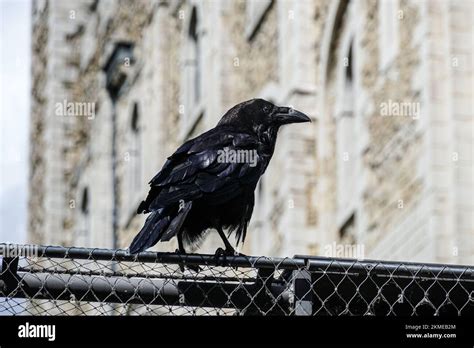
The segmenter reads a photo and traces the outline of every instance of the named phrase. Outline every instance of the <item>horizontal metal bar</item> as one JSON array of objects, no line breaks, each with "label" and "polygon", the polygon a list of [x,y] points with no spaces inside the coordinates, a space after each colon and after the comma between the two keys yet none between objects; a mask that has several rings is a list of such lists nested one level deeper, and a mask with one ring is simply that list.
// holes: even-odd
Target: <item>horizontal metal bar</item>
[{"label": "horizontal metal bar", "polygon": [[118,271],[96,271],[88,270],[86,271],[74,269],[52,269],[47,267],[38,269],[25,267],[19,267],[18,272],[39,273],[64,274],[71,275],[101,276],[112,277],[110,276],[129,278],[136,277],[140,278],[157,279],[189,280],[194,281],[224,281],[229,282],[236,281],[244,283],[253,283],[257,281],[257,278],[253,277],[249,277],[243,278],[227,276],[223,277],[206,275],[202,276],[197,273],[196,275],[192,276],[181,274],[182,275],[160,274],[151,274],[136,272],[127,273]]},{"label": "horizontal metal bar", "polygon": [[461,279],[464,281],[474,282],[474,266],[440,264],[430,263],[421,263],[389,261],[365,260],[341,259],[333,259],[310,256],[303,256],[297,255],[294,259],[303,259],[309,266],[307,269],[315,273],[332,273],[339,272],[344,274],[357,273],[361,275],[372,274],[370,275],[385,277],[389,276],[393,278],[401,277],[420,278],[424,278],[455,281]]},{"label": "horizontal metal bar", "polygon": [[[261,289],[254,284],[203,282],[167,280],[157,279],[112,277],[81,275],[18,272],[19,282],[15,287],[5,289],[0,291],[0,297],[15,298],[25,298],[31,300],[53,300],[99,302],[125,304],[202,307],[244,309],[251,306],[256,301],[255,294]],[[273,284],[269,287],[282,308],[288,307],[289,297],[283,285]]]},{"label": "horizontal metal bar", "polygon": [[249,256],[218,256],[207,254],[183,254],[164,252],[156,252],[148,251],[133,255],[122,249],[113,250],[109,249],[51,246],[22,245],[10,244],[0,244],[0,256],[10,252],[14,252],[21,255],[35,252],[34,256],[52,258],[81,259],[104,261],[139,262],[150,263],[201,265],[249,268],[268,268],[286,270],[295,270],[304,268],[312,272],[330,272],[374,274],[422,278],[449,278],[453,280],[461,279],[474,282],[474,267],[462,265],[449,265],[429,263],[422,263],[387,261],[343,259],[298,255],[293,258],[277,258]]},{"label": "horizontal metal bar", "polygon": [[277,258],[246,256],[237,255],[233,256],[221,256],[217,257],[211,254],[183,254],[164,252],[154,252],[148,251],[133,255],[129,254],[127,250],[119,249],[115,250],[111,249],[89,248],[50,246],[16,245],[0,244],[0,256],[6,250],[13,250],[20,255],[35,252],[37,257],[83,259],[102,261],[114,261],[135,262],[154,263],[179,264],[220,266],[250,268],[268,268],[297,269],[305,266],[304,260],[297,260],[290,258]]},{"label": "horizontal metal bar", "polygon": [[159,303],[174,303],[179,295],[176,284],[172,282],[158,279],[149,280],[151,279],[92,276],[78,276],[62,274],[17,272],[21,280],[18,287],[19,291],[15,293],[16,289],[9,289],[3,294],[9,297],[21,297],[32,299],[64,300],[69,301],[74,300],[100,302],[105,301],[113,303],[147,303],[153,299]]}]

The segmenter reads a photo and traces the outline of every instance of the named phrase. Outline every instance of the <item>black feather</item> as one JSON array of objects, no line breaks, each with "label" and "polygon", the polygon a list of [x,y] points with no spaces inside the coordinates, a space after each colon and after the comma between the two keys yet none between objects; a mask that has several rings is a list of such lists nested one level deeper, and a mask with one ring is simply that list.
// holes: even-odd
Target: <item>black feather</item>
[{"label": "black feather", "polygon": [[[235,106],[224,115],[216,127],[184,143],[168,159],[161,170],[150,182],[151,187],[147,197],[138,207],[137,213],[150,213],[143,227],[130,246],[130,252],[135,253],[146,249],[160,241],[167,241],[176,236],[189,244],[200,242],[208,229],[227,229],[228,233],[235,233],[238,243],[245,240],[248,225],[253,211],[254,201],[254,191],[258,181],[265,171],[273,154],[279,127],[284,124],[295,122],[307,122],[300,112],[299,120],[292,121],[289,116],[282,119],[281,110],[288,112],[289,108],[281,108],[261,99],[254,99]],[[246,154],[245,161],[222,159],[223,151]],[[228,241],[224,238],[228,248]]]}]

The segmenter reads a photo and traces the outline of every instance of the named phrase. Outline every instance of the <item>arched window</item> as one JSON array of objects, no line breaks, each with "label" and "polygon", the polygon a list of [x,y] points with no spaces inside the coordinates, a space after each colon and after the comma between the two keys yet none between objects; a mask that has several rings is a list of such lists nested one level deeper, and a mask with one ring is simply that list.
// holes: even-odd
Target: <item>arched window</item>
[{"label": "arched window", "polygon": [[336,104],[339,105],[336,114],[336,126],[337,180],[337,217],[339,233],[343,237],[350,221],[354,222],[357,172],[358,160],[357,146],[358,138],[355,116],[355,98],[353,50],[353,39],[349,38],[345,47],[342,47],[344,53],[342,70],[340,74],[342,79],[338,87]]},{"label": "arched window", "polygon": [[335,1],[331,4],[321,46],[323,89],[320,96],[323,110],[320,126],[319,153],[321,166],[326,174],[320,178],[319,190],[321,195],[327,196],[327,203],[319,205],[321,227],[326,243],[337,240],[341,243],[347,244],[357,242],[360,217],[359,210],[359,199],[360,191],[358,177],[361,168],[360,137],[360,127],[362,123],[356,108],[357,88],[357,41],[357,22],[355,14],[356,2],[348,1]]},{"label": "arched window", "polygon": [[359,156],[357,151],[359,143],[355,113],[354,57],[354,44],[352,23],[349,18],[347,31],[346,35],[347,39],[343,41],[341,49],[343,53],[342,62],[341,82],[338,87],[339,91],[337,93],[338,98],[337,102],[340,106],[339,112],[336,116],[336,122],[337,156],[338,160],[337,167],[337,221],[339,236],[344,243],[355,243],[355,237],[356,210],[357,194],[357,176]]}]

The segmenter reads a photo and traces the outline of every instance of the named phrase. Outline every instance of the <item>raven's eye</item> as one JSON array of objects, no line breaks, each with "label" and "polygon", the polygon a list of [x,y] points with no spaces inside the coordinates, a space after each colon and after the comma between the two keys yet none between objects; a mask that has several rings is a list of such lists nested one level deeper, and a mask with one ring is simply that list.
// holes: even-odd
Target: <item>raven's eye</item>
[{"label": "raven's eye", "polygon": [[263,107],[264,114],[265,113],[269,113],[270,111],[270,106],[267,105]]}]

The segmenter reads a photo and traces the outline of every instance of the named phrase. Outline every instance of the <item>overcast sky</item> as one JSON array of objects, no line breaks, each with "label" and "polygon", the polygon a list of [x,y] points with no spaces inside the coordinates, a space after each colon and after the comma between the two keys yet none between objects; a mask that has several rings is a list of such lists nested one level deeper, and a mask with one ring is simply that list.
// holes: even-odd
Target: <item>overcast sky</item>
[{"label": "overcast sky", "polygon": [[21,243],[26,241],[27,214],[26,213],[28,168],[29,164],[28,160],[29,154],[28,146],[30,98],[30,49],[31,5],[29,0],[0,0],[0,156],[0,243],[7,241]]}]

